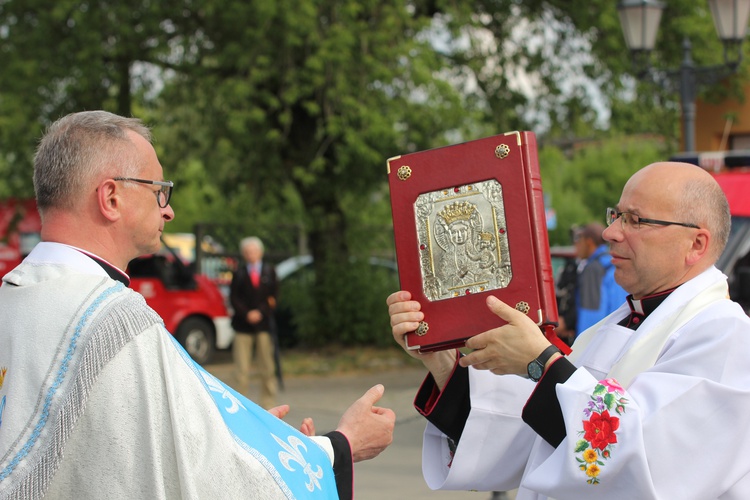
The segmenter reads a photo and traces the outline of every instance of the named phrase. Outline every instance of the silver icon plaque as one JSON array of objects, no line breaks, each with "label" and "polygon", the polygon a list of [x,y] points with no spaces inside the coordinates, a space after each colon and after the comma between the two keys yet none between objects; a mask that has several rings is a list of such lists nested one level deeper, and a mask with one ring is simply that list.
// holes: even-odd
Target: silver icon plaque
[{"label": "silver icon plaque", "polygon": [[414,204],[422,281],[424,294],[432,302],[507,287],[512,277],[502,186],[497,180],[491,179],[475,183],[426,193],[419,196]]}]

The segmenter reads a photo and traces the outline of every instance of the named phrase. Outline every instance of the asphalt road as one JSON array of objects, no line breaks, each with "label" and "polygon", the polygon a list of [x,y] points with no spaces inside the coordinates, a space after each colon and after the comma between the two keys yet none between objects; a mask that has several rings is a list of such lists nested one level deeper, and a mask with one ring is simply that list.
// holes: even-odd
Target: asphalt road
[{"label": "asphalt road", "polygon": [[[491,492],[450,492],[430,490],[424,482],[421,471],[421,444],[425,421],[412,407],[413,398],[424,376],[422,369],[398,368],[375,373],[353,374],[333,376],[306,376],[285,379],[285,387],[278,397],[279,403],[290,404],[291,412],[284,420],[296,427],[307,415],[314,419],[317,432],[322,434],[335,428],[345,409],[368,389],[379,382],[385,386],[385,393],[379,405],[393,409],[397,417],[393,443],[378,458],[355,464],[355,499],[360,500],[380,500],[384,499],[425,500],[455,499],[488,500],[493,496]],[[233,382],[230,360],[220,358],[217,362],[204,366],[207,370],[231,386]],[[256,384],[246,395],[256,401],[259,393]],[[515,498],[511,492],[507,498]]]}]

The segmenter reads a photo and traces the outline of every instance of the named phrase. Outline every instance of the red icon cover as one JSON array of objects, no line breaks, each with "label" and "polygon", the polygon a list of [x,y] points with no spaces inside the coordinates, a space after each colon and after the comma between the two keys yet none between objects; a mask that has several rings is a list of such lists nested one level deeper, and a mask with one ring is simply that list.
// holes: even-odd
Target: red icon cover
[{"label": "red icon cover", "polygon": [[407,334],[407,344],[410,349],[428,352],[464,346],[466,338],[502,325],[503,321],[489,311],[484,301],[489,293],[529,315],[555,344],[562,346],[553,329],[557,322],[557,309],[535,135],[531,132],[512,132],[463,143],[395,157],[388,160],[388,173],[397,259],[401,289],[410,291],[414,299],[420,302],[426,318],[417,331]]}]

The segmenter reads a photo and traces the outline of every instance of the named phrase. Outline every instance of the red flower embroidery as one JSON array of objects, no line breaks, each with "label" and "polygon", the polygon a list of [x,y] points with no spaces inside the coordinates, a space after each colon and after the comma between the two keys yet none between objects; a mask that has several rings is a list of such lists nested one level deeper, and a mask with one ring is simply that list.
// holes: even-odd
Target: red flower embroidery
[{"label": "red flower embroidery", "polygon": [[608,379],[599,382],[595,387],[590,400],[582,413],[589,419],[583,421],[583,430],[579,431],[581,438],[576,442],[575,454],[583,454],[575,457],[580,470],[586,473],[588,484],[596,485],[600,483],[600,475],[604,466],[611,457],[612,448],[618,441],[616,432],[619,428],[621,418],[610,415],[609,411],[613,410],[619,415],[624,415],[628,401],[623,395],[625,390],[613,379]]},{"label": "red flower embroidery", "polygon": [[614,432],[619,428],[619,418],[610,416],[608,410],[604,410],[601,414],[594,412],[589,420],[583,422],[584,430],[584,439],[590,442],[592,447],[597,449],[604,450],[608,445],[617,443],[617,437]]}]

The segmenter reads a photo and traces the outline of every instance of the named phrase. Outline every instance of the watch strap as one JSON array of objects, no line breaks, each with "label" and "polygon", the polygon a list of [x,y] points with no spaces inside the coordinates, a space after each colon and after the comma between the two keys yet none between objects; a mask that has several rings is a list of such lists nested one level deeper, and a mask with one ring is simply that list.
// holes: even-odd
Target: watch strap
[{"label": "watch strap", "polygon": [[[550,345],[540,353],[540,355],[531,362],[530,365],[533,363],[537,364],[541,369],[541,373],[544,374],[544,368],[548,360],[556,353],[560,353],[560,351],[555,345]],[[538,381],[539,379],[535,377],[531,376],[531,372],[529,369],[529,375],[533,380]]]}]

